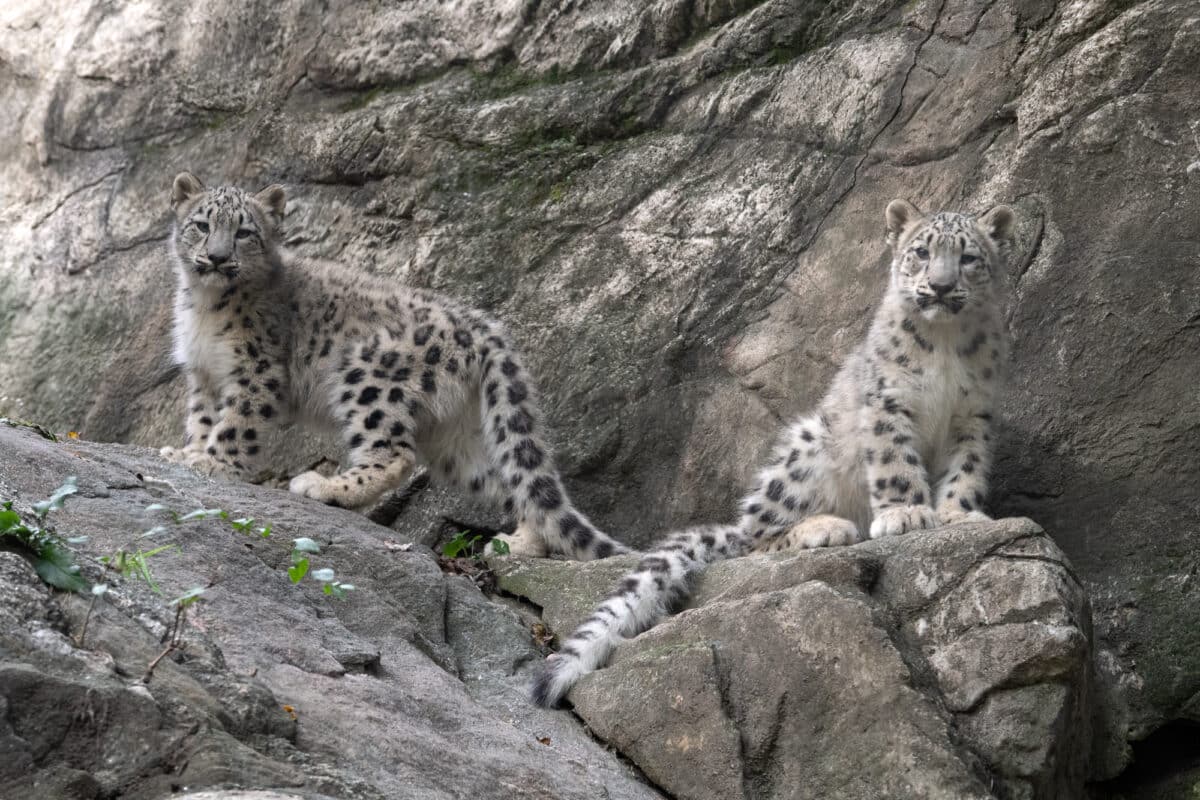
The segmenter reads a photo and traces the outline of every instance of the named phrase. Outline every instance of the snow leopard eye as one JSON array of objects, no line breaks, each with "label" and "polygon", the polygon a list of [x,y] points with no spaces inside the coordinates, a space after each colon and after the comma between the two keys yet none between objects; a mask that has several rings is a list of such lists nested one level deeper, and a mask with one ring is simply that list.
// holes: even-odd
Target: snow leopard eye
[{"label": "snow leopard eye", "polygon": [[915,249],[915,253],[919,259],[923,260],[927,260],[929,257],[929,251],[924,247],[919,247]]},{"label": "snow leopard eye", "polygon": [[960,259],[961,266],[973,266],[979,262],[979,257],[973,254],[963,253]]},{"label": "snow leopard eye", "polygon": [[209,231],[209,226],[207,222],[198,220],[193,223],[201,233],[207,234]]},{"label": "snow leopard eye", "polygon": [[252,235],[253,231],[251,229],[243,228],[239,228],[236,233],[236,238],[240,240],[241,239],[245,239]]}]

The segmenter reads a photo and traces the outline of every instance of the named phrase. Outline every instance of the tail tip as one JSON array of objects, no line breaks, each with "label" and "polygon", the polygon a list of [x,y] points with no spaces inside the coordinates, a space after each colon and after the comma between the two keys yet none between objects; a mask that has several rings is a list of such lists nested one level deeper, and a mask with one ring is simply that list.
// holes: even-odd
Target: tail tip
[{"label": "tail tip", "polygon": [[562,692],[555,689],[554,672],[550,664],[545,664],[535,679],[531,690],[532,700],[537,706],[545,708],[553,708],[557,707],[562,696]]}]

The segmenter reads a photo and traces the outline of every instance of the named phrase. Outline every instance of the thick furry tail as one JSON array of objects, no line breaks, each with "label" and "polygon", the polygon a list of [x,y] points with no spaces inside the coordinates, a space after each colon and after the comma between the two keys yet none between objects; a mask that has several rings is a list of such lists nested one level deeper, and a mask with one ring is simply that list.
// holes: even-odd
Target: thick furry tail
[{"label": "thick furry tail", "polygon": [[580,678],[604,664],[617,644],[653,626],[688,596],[690,576],[705,565],[744,554],[748,548],[748,539],[736,526],[705,526],[685,530],[670,535],[658,549],[644,556],[635,569],[624,578],[619,586],[569,637],[558,652],[548,658],[532,689],[533,699],[538,705],[554,708]]},{"label": "thick furry tail", "polygon": [[529,375],[519,356],[496,331],[488,337],[481,350],[482,423],[487,450],[509,499],[505,507],[516,513],[521,524],[536,532],[551,550],[579,560],[589,560],[629,552],[628,548],[600,531],[573,506],[560,479],[542,432],[543,424]]}]

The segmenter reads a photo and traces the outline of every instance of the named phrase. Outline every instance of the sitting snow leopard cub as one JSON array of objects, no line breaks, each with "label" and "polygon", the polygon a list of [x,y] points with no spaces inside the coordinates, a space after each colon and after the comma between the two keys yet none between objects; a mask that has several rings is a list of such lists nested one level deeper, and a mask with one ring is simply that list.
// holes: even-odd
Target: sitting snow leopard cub
[{"label": "sitting snow leopard cub", "polygon": [[290,491],[349,509],[365,506],[406,481],[420,457],[438,477],[503,502],[519,521],[508,541],[513,552],[545,556],[548,550],[580,559],[602,558],[628,549],[597,530],[570,502],[542,435],[543,424],[528,373],[502,326],[479,312],[432,293],[401,287],[338,265],[294,259],[280,249],[279,228],[285,208],[284,189],[272,185],[253,196],[233,187],[208,188],[186,171],[175,178],[171,195],[175,218],[171,252],[178,279],[174,322],[175,357],[185,368],[189,390],[185,447],[163,447],[162,455],[207,473],[241,477],[253,474],[260,458],[261,432],[288,415],[338,428],[349,451],[349,466],[331,478],[310,471],[291,480]]},{"label": "sitting snow leopard cub", "polygon": [[864,342],[848,359],[814,414],[799,418],[788,427],[751,493],[743,501],[739,525],[699,527],[671,534],[659,549],[644,556],[636,568],[546,663],[533,688],[534,702],[553,707],[583,675],[601,666],[621,639],[645,630],[686,597],[688,576],[704,565],[750,552],[851,544],[866,530],[872,538],[931,528],[949,522],[989,519],[982,511],[990,459],[990,426],[999,369],[1007,354],[1000,281],[1011,244],[1014,213],[1006,206],[996,206],[978,218],[951,212],[926,216],[905,200],[895,200],[886,209],[886,238],[893,251],[889,285]]}]

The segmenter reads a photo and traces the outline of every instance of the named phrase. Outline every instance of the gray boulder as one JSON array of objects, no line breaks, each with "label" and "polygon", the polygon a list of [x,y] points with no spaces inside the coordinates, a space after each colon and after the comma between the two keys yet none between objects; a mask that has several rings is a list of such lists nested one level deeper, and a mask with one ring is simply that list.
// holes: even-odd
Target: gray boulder
[{"label": "gray boulder", "polygon": [[[89,615],[87,597],[48,591],[22,557],[0,552],[0,797],[123,798],[154,800],[183,791],[270,790],[278,796],[357,798],[620,798],[646,800],[662,796],[568,715],[535,709],[524,696],[531,667],[542,655],[518,612],[489,601],[465,578],[444,574],[428,549],[350,512],[320,505],[271,488],[214,482],[163,461],[145,448],[46,440],[33,431],[0,425],[0,498],[25,511],[72,474],[80,491],[50,517],[62,536],[87,536],[78,549],[86,576],[111,586]],[[324,595],[311,578],[293,586],[286,573],[293,538],[305,536],[321,544],[312,569],[329,568],[356,588],[342,601]],[[160,660],[148,682],[142,681],[149,663],[164,650],[173,615],[165,601],[199,585],[205,598],[188,611],[183,649]],[[143,581],[102,569],[96,558],[170,544],[172,549],[147,560],[158,594]],[[200,508],[227,510],[232,520],[251,517],[274,530],[268,538],[242,533],[220,518],[175,524],[155,503],[182,514]]]},{"label": "gray boulder", "polygon": [[[575,710],[599,736],[633,760],[650,779],[677,798],[1064,798],[1081,796],[1091,757],[1092,725],[1091,609],[1067,559],[1039,527],[1023,519],[957,526],[845,548],[783,556],[754,556],[717,564],[701,575],[688,608],[618,649],[611,666],[588,675],[570,695]],[[501,567],[500,587],[524,594],[567,630],[582,618],[580,595],[590,595],[593,605],[608,588],[590,565],[528,562]]]}]

